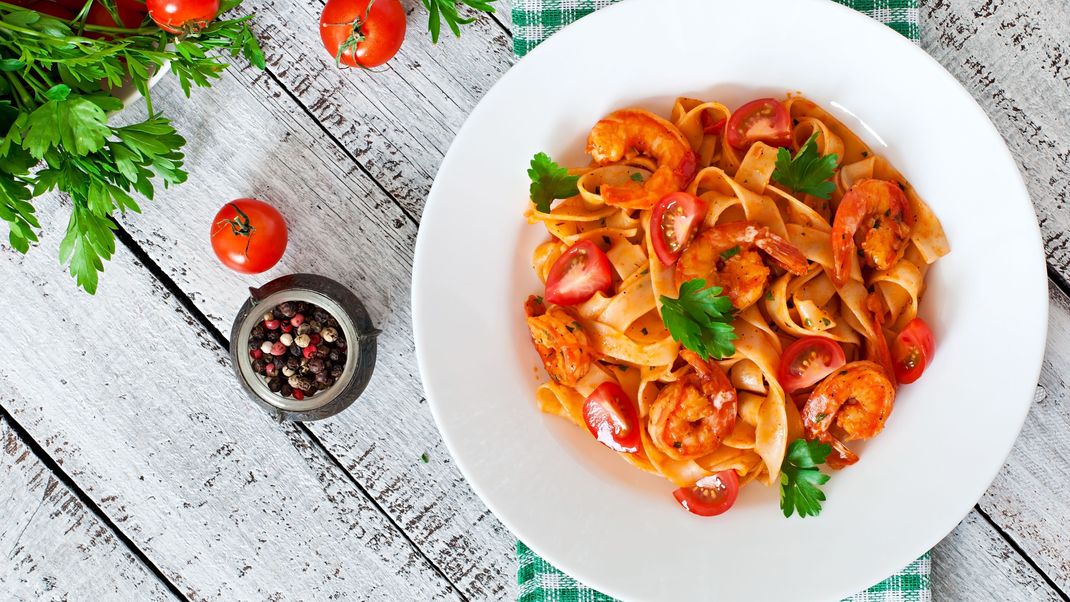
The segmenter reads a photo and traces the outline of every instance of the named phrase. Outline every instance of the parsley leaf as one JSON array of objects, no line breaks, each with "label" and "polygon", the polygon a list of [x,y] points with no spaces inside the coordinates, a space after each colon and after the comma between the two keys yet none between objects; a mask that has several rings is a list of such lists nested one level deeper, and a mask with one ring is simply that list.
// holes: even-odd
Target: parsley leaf
[{"label": "parsley leaf", "polygon": [[809,441],[800,438],[790,443],[781,470],[781,498],[780,505],[785,517],[789,517],[796,511],[800,517],[815,516],[821,512],[821,502],[827,498],[819,488],[831,478],[819,471],[817,466],[823,463],[831,450],[831,446],[815,441]]},{"label": "parsley leaf", "polygon": [[547,154],[540,152],[534,156],[530,163],[530,168],[527,173],[532,182],[529,189],[531,199],[535,204],[537,210],[542,213],[549,213],[553,199],[562,199],[574,196],[578,193],[577,184],[579,177],[569,175],[568,170],[553,162]]},{"label": "parsley leaf", "polygon": [[[445,20],[448,27],[456,37],[461,37],[459,26],[469,24],[475,21],[475,17],[468,17],[462,18],[458,12],[457,1],[453,0],[422,0],[425,7],[429,12],[428,28],[431,33],[433,43],[437,43],[440,35],[441,21]],[[474,10],[494,14],[495,10],[491,4],[494,0],[459,0],[460,3]]]},{"label": "parsley leaf", "polygon": [[779,148],[772,179],[797,192],[809,194],[827,200],[835,189],[835,184],[830,181],[835,172],[838,159],[836,154],[822,156],[818,154],[816,144],[816,131],[792,158],[790,151],[785,148]]},{"label": "parsley leaf", "polygon": [[722,359],[736,353],[733,341],[738,338],[731,325],[734,309],[730,299],[723,295],[720,287],[706,288],[705,280],[693,279],[682,283],[678,300],[661,295],[663,321],[674,340],[698,354],[704,359]]}]

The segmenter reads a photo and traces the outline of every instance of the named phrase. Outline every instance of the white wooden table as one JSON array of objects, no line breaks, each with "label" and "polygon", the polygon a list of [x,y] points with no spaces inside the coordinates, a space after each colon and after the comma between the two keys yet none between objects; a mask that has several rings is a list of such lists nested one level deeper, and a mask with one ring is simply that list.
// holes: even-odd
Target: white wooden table
[{"label": "white wooden table", "polygon": [[[217,599],[507,599],[515,597],[514,539],[474,495],[448,457],[425,403],[415,367],[408,301],[412,256],[422,205],[442,156],[473,105],[513,63],[508,6],[433,47],[423,27],[427,16],[419,0],[407,0],[410,34],[399,55],[382,72],[336,71],[317,38],[320,0],[258,0],[256,28],[268,55],[268,70],[229,70],[212,90],[197,90],[188,102],[171,79],[157,86],[154,99],[186,136],[190,181],[145,204],[145,213],[122,218],[119,247],[95,298],[80,293],[55,261],[68,203],[57,196],[42,204],[43,242],[26,257],[0,245],[0,334],[0,599]],[[1049,342],[1044,369],[1025,428],[1003,470],[978,505],[934,551],[933,587],[936,600],[1069,600],[1070,585],[1070,251],[1070,5],[1066,0],[927,0],[922,8],[922,45],[960,80],[987,111],[1012,149],[1028,183],[1044,235],[1051,281]],[[361,401],[338,417],[318,423],[277,425],[243,395],[230,370],[225,333],[249,286],[297,270],[333,276],[363,296],[383,332],[375,377]],[[219,266],[208,244],[209,223],[219,205],[241,195],[263,198],[282,208],[291,228],[291,245],[280,265],[262,277],[242,277]],[[1014,325],[993,325],[993,363],[1010,351],[999,346],[999,330]]]}]

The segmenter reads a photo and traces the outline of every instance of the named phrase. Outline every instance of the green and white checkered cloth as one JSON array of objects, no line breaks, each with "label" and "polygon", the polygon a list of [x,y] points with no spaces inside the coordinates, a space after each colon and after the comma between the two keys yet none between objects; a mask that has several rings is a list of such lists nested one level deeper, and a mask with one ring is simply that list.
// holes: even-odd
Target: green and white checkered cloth
[{"label": "green and white checkered cloth", "polygon": [[[514,49],[518,56],[524,55],[548,37],[566,25],[618,0],[513,0],[512,10]],[[519,602],[614,602],[613,598],[585,586],[555,568],[518,541],[517,545],[518,563]],[[931,599],[930,582],[931,556],[927,553],[884,581],[850,598],[849,602],[927,602]],[[919,38],[917,0],[835,0],[840,3],[864,13],[885,24],[916,43]]]}]

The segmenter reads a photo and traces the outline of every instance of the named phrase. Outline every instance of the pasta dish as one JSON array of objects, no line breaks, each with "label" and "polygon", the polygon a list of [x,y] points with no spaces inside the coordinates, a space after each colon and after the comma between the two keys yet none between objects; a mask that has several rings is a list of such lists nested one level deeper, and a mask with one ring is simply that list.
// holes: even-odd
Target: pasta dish
[{"label": "pasta dish", "polygon": [[677,487],[674,496],[686,510],[708,517],[730,509],[739,487],[754,481],[780,487],[783,514],[817,515],[825,496],[819,487],[830,477],[818,467],[843,468],[859,460],[849,443],[878,436],[892,412],[898,386],[916,381],[932,361],[935,338],[918,313],[928,268],[950,250],[940,222],[904,176],[825,109],[800,96],[756,99],[732,111],[720,103],[678,97],[668,119],[639,108],[617,110],[596,123],[586,139],[590,165],[566,169],[541,152],[531,161],[528,222],[544,226],[550,237],[533,251],[532,266],[545,287],[524,302],[527,326],[549,379],[537,386],[535,397],[540,410],[569,419],[637,468],[662,476]]}]

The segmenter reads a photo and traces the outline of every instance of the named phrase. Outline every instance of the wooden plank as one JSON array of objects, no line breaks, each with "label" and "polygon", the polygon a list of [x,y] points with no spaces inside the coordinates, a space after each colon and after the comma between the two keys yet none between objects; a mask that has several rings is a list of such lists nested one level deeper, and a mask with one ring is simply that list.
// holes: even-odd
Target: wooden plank
[{"label": "wooden plank", "polygon": [[[266,52],[270,70],[298,100],[305,111],[309,111],[413,218],[418,218],[437,168],[455,134],[476,103],[513,62],[511,40],[501,26],[488,16],[481,15],[476,22],[464,27],[458,40],[443,26],[439,44],[432,44],[427,28],[427,12],[420,0],[404,0],[409,22],[405,41],[397,56],[381,68],[370,70],[336,68],[333,58],[323,49],[318,32],[322,3],[284,0],[272,0],[248,5],[248,10],[256,10],[256,27]],[[508,21],[508,11],[498,16]]]},{"label": "wooden plank", "polygon": [[997,599],[1006,602],[1046,600],[1055,601],[1062,599],[1019,554],[974,509],[954,531],[932,550],[932,600],[978,600]]},{"label": "wooden plank", "polygon": [[[131,234],[222,333],[229,334],[233,316],[247,295],[247,288],[288,272],[311,271],[328,275],[351,287],[366,303],[380,329],[378,363],[369,389],[356,405],[335,419],[309,425],[326,447],[460,589],[472,598],[505,598],[515,586],[514,540],[478,499],[452,464],[425,403],[416,370],[409,310],[409,285],[416,228],[399,208],[347,157],[271,78],[250,70],[227,74],[211,91],[197,93],[187,102],[173,81],[166,80],[154,91],[156,105],[165,109],[189,140],[190,182],[160,193],[142,214],[124,219]],[[221,267],[206,241],[212,217],[222,202],[242,196],[257,196],[279,205],[290,226],[290,248],[278,267],[260,277],[239,276]],[[431,456],[428,465],[419,460],[425,451]],[[236,382],[225,387],[237,392]]]},{"label": "wooden plank", "polygon": [[1051,292],[1052,303],[1050,312],[1048,345],[1040,383],[1037,389],[1035,400],[1022,432],[1005,466],[980,503],[981,507],[1064,592],[1070,592],[1070,507],[1066,502],[1066,485],[1070,480],[1070,414],[1070,298],[1053,285]]},{"label": "wooden plank", "polygon": [[0,518],[0,597],[10,600],[106,599],[176,600],[165,584],[118,538],[110,526],[100,520],[32,451],[4,417],[0,416]]},{"label": "wooden plank", "polygon": [[334,598],[355,595],[369,599],[458,599],[456,591],[327,456],[294,424],[277,425],[247,400],[235,384],[226,354],[126,250],[121,247],[108,267],[106,284],[94,298],[75,292],[69,279],[37,276],[52,272],[67,210],[57,203],[43,205],[44,243],[26,257],[9,250],[0,254],[0,307],[18,307],[20,324],[32,325],[33,342],[19,343],[19,361],[0,364],[0,403],[180,591],[190,599]]},{"label": "wooden plank", "polygon": [[1021,168],[1038,214],[1050,266],[1060,274],[1064,282],[1070,281],[1070,159],[1070,120],[1066,120],[1066,109],[1070,104],[1070,4],[1063,2],[1032,2],[1028,0],[933,0],[922,5],[922,45],[969,90],[985,110],[1007,142]]}]

